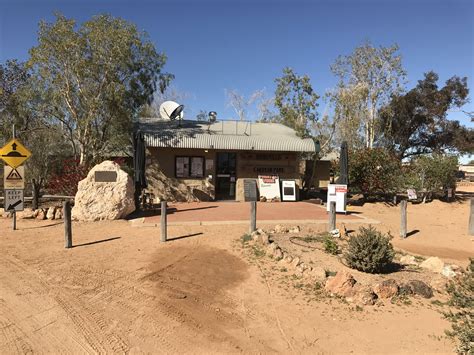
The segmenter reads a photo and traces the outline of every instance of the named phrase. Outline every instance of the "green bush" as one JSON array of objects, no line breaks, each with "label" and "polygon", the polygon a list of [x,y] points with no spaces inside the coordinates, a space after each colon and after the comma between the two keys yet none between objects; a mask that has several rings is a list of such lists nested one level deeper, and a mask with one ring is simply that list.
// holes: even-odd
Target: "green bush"
[{"label": "green bush", "polygon": [[351,188],[354,187],[365,195],[370,195],[378,193],[391,193],[395,192],[399,189],[401,164],[398,158],[384,149],[380,148],[374,148],[372,149],[364,149],[352,151],[349,157],[349,181]]},{"label": "green bush", "polygon": [[346,261],[350,267],[364,272],[373,273],[382,272],[392,262],[394,255],[393,245],[390,243],[391,235],[386,236],[371,226],[367,227],[369,228],[361,227],[358,234],[349,239],[347,251],[344,256]]},{"label": "green bush", "polygon": [[461,354],[474,354],[474,259],[471,258],[469,267],[467,269],[465,274],[460,278],[454,281],[451,281],[447,288],[448,293],[451,297],[448,304],[452,306],[456,309],[445,314],[446,318],[450,320],[452,324],[452,331],[447,331],[447,335],[458,338],[458,343],[456,351]]},{"label": "green bush", "polygon": [[324,243],[324,248],[325,252],[333,255],[337,255],[339,250],[337,241],[331,236],[326,236],[323,243]]},{"label": "green bush", "polygon": [[437,154],[432,154],[418,157],[412,160],[410,164],[410,170],[407,176],[406,182],[410,185],[405,187],[412,187],[416,189],[422,189],[431,192],[435,192],[447,188],[454,188],[456,183],[456,174],[458,170],[458,160],[456,156]]}]

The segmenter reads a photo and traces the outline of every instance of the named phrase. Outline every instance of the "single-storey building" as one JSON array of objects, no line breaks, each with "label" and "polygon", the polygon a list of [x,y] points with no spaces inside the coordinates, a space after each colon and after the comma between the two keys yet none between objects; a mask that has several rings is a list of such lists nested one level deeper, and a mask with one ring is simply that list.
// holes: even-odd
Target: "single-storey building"
[{"label": "single-storey building", "polygon": [[148,185],[147,191],[162,199],[182,201],[209,200],[244,200],[244,180],[249,179],[257,180],[259,175],[278,175],[280,179],[294,180],[297,187],[301,188],[305,170],[305,159],[317,151],[318,147],[312,139],[301,139],[293,129],[277,123],[259,123],[244,121],[218,121],[214,122],[183,120],[172,121],[146,118],[139,121],[138,129],[143,133],[147,151],[146,174]]}]

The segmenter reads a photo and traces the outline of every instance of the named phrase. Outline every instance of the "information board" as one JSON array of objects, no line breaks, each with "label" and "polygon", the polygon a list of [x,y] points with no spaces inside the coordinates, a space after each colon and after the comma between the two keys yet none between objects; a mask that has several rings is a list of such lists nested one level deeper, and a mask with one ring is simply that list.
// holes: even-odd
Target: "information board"
[{"label": "information board", "polygon": [[276,199],[281,200],[280,191],[279,175],[260,175],[258,176],[260,196],[264,196],[267,200]]},{"label": "information board", "polygon": [[257,201],[257,184],[255,180],[246,179],[245,181],[244,179],[244,200],[247,201]]}]

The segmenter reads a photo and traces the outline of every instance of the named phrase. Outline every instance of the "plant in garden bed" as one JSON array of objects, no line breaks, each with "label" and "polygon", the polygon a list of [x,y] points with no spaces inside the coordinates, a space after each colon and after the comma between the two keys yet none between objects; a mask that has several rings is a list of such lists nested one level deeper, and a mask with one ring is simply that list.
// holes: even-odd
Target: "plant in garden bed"
[{"label": "plant in garden bed", "polygon": [[474,258],[471,258],[466,273],[459,278],[449,283],[447,290],[451,297],[448,303],[449,305],[454,307],[456,310],[445,313],[445,317],[452,323],[452,331],[445,331],[449,336],[457,338],[458,342],[456,349],[457,352],[461,354],[474,354]]},{"label": "plant in garden bed", "polygon": [[393,245],[389,242],[391,238],[390,233],[386,236],[371,226],[367,227],[369,228],[361,227],[358,234],[350,238],[346,252],[344,256],[349,267],[365,272],[372,273],[384,272],[392,262],[394,255]]},{"label": "plant in garden bed", "polygon": [[339,251],[339,249],[337,241],[331,236],[326,236],[323,243],[325,252],[333,255],[337,255]]}]

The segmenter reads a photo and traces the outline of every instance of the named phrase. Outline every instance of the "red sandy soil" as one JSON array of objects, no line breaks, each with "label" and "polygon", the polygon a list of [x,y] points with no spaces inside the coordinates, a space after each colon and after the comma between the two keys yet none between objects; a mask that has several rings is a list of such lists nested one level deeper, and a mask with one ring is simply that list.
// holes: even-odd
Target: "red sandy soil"
[{"label": "red sandy soil", "polygon": [[[365,307],[361,310],[335,299],[326,298],[310,301],[296,288],[284,286],[272,276],[275,271],[265,263],[248,260],[236,246],[238,238],[248,230],[248,225],[169,226],[170,241],[164,244],[159,242],[159,227],[135,227],[128,221],[73,223],[74,249],[64,249],[64,225],[59,221],[18,220],[18,231],[11,231],[11,220],[0,219],[0,353],[221,353],[238,352],[257,353],[450,353],[453,349],[453,342],[443,335],[449,324],[430,301],[416,299],[409,305],[387,303],[383,306]],[[472,238],[467,235],[468,202],[452,203],[433,202],[425,205],[408,205],[409,230],[420,230],[405,240],[398,238],[399,209],[382,204],[367,204],[353,209],[382,222],[376,227],[396,234],[393,242],[396,246],[421,255],[436,255],[463,265],[474,254]],[[303,227],[303,232],[323,230],[327,227],[323,224]],[[358,229],[359,224],[347,228]]]}]

